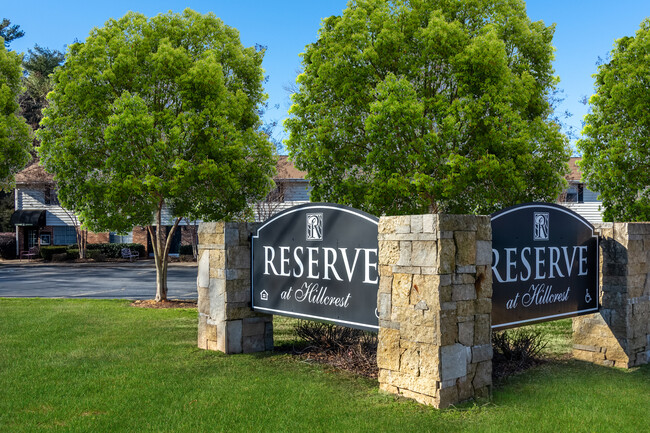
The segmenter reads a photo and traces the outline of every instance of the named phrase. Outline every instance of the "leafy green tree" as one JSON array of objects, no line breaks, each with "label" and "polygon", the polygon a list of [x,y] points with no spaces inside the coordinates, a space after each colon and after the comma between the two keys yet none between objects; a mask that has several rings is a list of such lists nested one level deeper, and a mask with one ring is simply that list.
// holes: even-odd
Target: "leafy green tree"
[{"label": "leafy green tree", "polygon": [[583,177],[590,189],[599,191],[604,210],[602,218],[606,221],[650,221],[650,32],[650,19],[646,17],[634,37],[624,37],[617,40],[609,61],[599,66],[598,71],[595,75],[595,93],[589,100],[591,111],[585,118],[583,137],[576,145],[583,155],[580,165],[583,172]]},{"label": "leafy green tree", "polygon": [[374,214],[395,214],[429,212],[489,213],[507,205],[533,200],[554,200],[563,188],[569,153],[567,141],[553,120],[549,98],[557,82],[552,70],[554,28],[528,19],[523,1],[461,0],[352,0],[341,15],[324,19],[317,41],[307,46],[303,58],[303,73],[296,78],[300,89],[293,96],[292,116],[284,123],[291,134],[285,145],[299,168],[307,170],[313,187],[312,200],[333,201],[358,207]]},{"label": "leafy green tree", "polygon": [[7,48],[13,40],[20,38],[24,36],[24,31],[20,30],[20,25],[11,25],[10,19],[3,18],[0,24],[0,38],[4,39],[4,47]]},{"label": "leafy green tree", "polygon": [[[57,180],[60,203],[77,211],[85,226],[95,231],[127,232],[137,225],[147,226],[152,240],[157,272],[156,300],[165,300],[168,253],[173,234],[182,218],[231,220],[249,209],[249,204],[264,196],[271,187],[274,168],[273,147],[260,130],[261,123],[256,110],[265,99],[263,88],[262,52],[241,46],[238,31],[226,25],[212,14],[202,15],[188,9],[181,14],[167,13],[148,19],[141,14],[129,13],[119,20],[110,19],[102,28],[93,29],[85,42],[69,45],[65,64],[54,72],[54,87],[38,134],[42,141],[40,149],[41,163]],[[164,243],[163,211],[174,217],[173,225]]]},{"label": "leafy green tree", "polygon": [[15,173],[23,168],[28,162],[30,157],[29,150],[31,146],[30,130],[24,120],[19,114],[18,96],[21,90],[21,79],[22,75],[21,56],[6,49],[4,43],[0,48],[0,190],[10,190],[13,186]]},{"label": "leafy green tree", "polygon": [[60,66],[64,60],[64,54],[57,50],[53,50],[35,45],[34,49],[29,49],[27,55],[23,61],[23,66],[27,74],[23,80],[25,91],[20,96],[19,100],[21,111],[27,122],[34,130],[38,129],[39,123],[42,118],[42,111],[47,105],[46,95],[52,90],[53,84],[52,80],[50,76],[56,67]]}]

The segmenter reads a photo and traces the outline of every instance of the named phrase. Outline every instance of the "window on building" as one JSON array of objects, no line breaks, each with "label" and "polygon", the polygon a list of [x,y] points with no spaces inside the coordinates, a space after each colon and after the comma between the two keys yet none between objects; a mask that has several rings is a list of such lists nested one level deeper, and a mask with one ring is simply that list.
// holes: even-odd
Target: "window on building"
[{"label": "window on building", "polygon": [[59,204],[57,195],[55,190],[47,186],[44,192],[44,204],[49,205],[57,205]]},{"label": "window on building", "polygon": [[71,226],[54,226],[53,229],[53,245],[74,245],[77,241],[76,236],[76,232],[75,227]]},{"label": "window on building", "polygon": [[133,233],[131,230],[131,232],[124,234],[119,234],[115,232],[110,232],[109,237],[109,242],[112,243],[133,243]]}]

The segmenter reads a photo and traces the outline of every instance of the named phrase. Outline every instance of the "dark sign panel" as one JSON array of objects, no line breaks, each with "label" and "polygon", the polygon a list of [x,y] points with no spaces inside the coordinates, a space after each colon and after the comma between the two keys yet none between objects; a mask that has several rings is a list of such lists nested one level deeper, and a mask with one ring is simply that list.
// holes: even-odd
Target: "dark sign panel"
[{"label": "dark sign panel", "polygon": [[378,330],[378,317],[376,313],[379,277],[378,272],[378,218],[358,210],[338,205],[325,203],[311,203],[290,208],[272,217],[263,224],[252,239],[252,305],[254,310],[300,318],[330,321],[341,325],[368,330]]},{"label": "dark sign panel", "polygon": [[591,224],[578,214],[562,206],[545,203],[532,203],[512,207],[493,214],[491,219],[492,231],[492,270],[493,292],[492,329],[503,329],[538,322],[586,314],[598,311],[598,280],[599,268],[598,239]]}]

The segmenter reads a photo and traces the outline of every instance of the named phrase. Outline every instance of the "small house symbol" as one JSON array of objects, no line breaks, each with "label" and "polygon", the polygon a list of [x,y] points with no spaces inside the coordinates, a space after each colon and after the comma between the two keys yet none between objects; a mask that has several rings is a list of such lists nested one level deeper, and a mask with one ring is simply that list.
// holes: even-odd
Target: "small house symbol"
[{"label": "small house symbol", "polygon": [[268,300],[268,292],[266,290],[262,290],[264,291],[260,292],[260,296],[261,300],[265,300],[264,301]]}]

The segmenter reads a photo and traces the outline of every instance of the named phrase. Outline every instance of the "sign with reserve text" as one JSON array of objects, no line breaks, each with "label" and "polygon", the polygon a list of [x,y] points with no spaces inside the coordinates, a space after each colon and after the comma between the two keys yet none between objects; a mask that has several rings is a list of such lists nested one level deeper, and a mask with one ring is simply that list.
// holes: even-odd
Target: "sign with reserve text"
[{"label": "sign with reserve text", "polygon": [[599,269],[598,238],[592,225],[578,214],[562,206],[546,203],[530,203],[505,209],[492,215],[492,272],[493,290],[492,329],[503,329],[522,325],[591,313],[598,311],[598,279]]},{"label": "sign with reserve text", "polygon": [[288,209],[272,217],[262,225],[252,239],[252,308],[257,311],[307,319],[328,321],[345,326],[368,330],[378,330],[377,297],[379,279],[378,270],[378,218],[358,210],[330,203],[310,203]]}]

